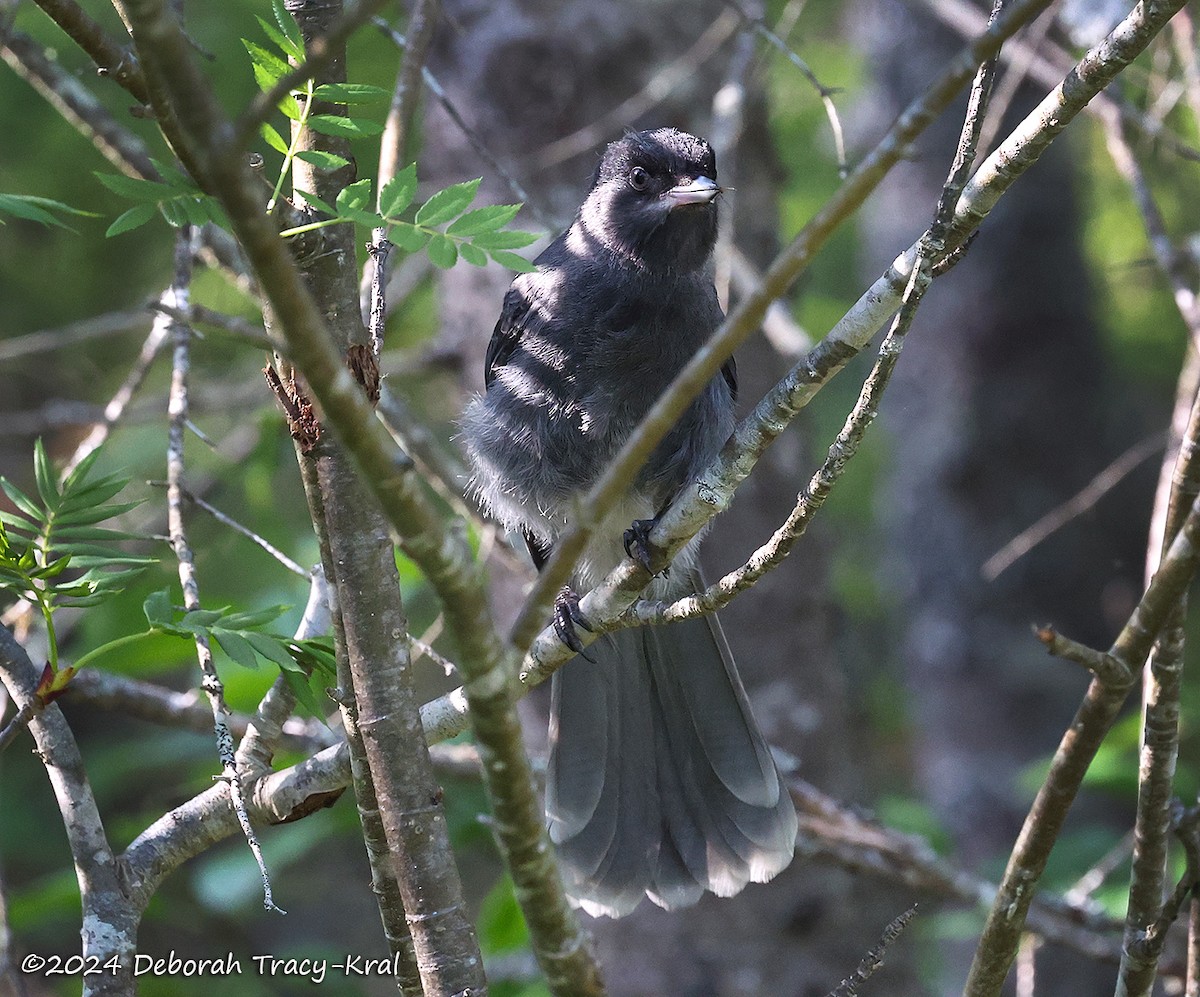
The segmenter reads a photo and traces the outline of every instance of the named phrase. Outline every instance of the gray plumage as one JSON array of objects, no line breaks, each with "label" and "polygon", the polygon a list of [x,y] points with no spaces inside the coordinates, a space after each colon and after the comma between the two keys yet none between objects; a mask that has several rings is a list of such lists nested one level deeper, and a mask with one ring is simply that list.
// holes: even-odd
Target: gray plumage
[{"label": "gray plumage", "polygon": [[[574,503],[590,487],[664,388],[724,319],[712,283],[711,259],[717,228],[715,159],[707,142],[670,128],[627,135],[607,148],[574,224],[536,259],[537,271],[514,280],[488,348],[484,394],[466,408],[463,437],[481,502],[511,530],[523,532],[539,565],[571,517]],[[668,909],[695,903],[706,889],[727,897],[751,881],[767,881],[789,863],[795,846],[796,814],[750,708],[719,623],[712,616],[661,627],[621,631],[601,638],[553,677],[547,814],[572,896],[590,913],[622,916],[646,895]],[[736,372],[731,359],[658,446],[620,506],[603,522],[579,566],[578,581],[588,587],[600,580],[623,557],[622,534],[632,521],[651,519],[712,460],[733,429]],[[655,585],[657,597],[675,598],[697,590],[693,541]]]}]

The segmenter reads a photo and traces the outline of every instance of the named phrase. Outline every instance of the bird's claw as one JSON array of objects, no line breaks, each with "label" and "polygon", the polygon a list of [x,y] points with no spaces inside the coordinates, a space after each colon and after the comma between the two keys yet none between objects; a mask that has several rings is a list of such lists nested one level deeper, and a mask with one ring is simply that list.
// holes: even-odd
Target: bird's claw
[{"label": "bird's claw", "polygon": [[654,574],[652,567],[652,561],[659,552],[650,539],[650,533],[657,521],[653,519],[634,520],[630,528],[623,533],[623,544],[626,554],[648,572]]},{"label": "bird's claw", "polygon": [[593,633],[593,627],[579,608],[579,596],[568,586],[564,586],[556,598],[554,606],[553,626],[558,637],[570,650],[587,658],[577,632],[576,626]]}]

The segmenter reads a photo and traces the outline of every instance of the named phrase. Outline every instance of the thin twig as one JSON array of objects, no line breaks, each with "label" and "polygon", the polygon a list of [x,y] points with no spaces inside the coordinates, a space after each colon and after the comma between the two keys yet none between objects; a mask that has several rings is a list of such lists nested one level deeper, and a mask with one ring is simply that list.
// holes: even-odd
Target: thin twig
[{"label": "thin twig", "polygon": [[889,947],[900,935],[916,914],[918,907],[914,904],[895,918],[886,926],[878,943],[863,957],[855,971],[830,993],[827,997],[859,997],[861,985],[867,981],[876,971],[884,965],[884,958]]},{"label": "thin twig", "polygon": [[274,558],[292,573],[302,577],[310,577],[311,572],[273,545],[263,537],[215,507],[202,498],[192,493],[185,488],[182,495],[187,501],[206,512],[215,519],[250,540]]},{"label": "thin twig", "polygon": [[1131,829],[1089,868],[1062,897],[1068,903],[1081,906],[1088,902],[1094,894],[1123,863],[1129,860],[1133,848],[1134,834]]},{"label": "thin twig", "polygon": [[384,132],[381,138],[378,185],[380,189],[398,173],[411,155],[413,143],[413,124],[416,118],[426,58],[440,11],[440,0],[416,0],[408,20],[400,71],[397,75]]},{"label": "thin twig", "polygon": [[[175,341],[169,409],[168,482],[168,516],[171,541],[177,558],[185,608],[190,612],[201,607],[193,555],[187,540],[183,517],[184,493],[184,453],[185,423],[188,416],[188,373],[190,365],[190,330],[185,323],[171,321],[171,330]],[[199,664],[203,675],[201,684],[210,702],[218,753],[222,769],[220,778],[228,787],[230,802],[236,812],[247,842],[260,868],[264,892],[264,908],[287,913],[273,903],[271,886],[261,848],[247,814],[236,763],[233,741],[226,718],[229,711],[224,701],[224,688],[215,667],[207,636],[198,631],[195,640]],[[185,226],[178,236],[175,256],[176,274],[172,287],[170,304],[186,313],[189,306],[189,290],[193,252],[191,226]]]},{"label": "thin twig", "polygon": [[[86,964],[108,967],[101,973],[83,976],[82,997],[125,997],[133,992],[133,970],[137,941],[138,911],[127,899],[125,884],[112,851],[78,745],[57,703],[52,702],[31,719],[30,726],[40,761],[45,768],[58,805],[76,873],[82,911],[81,952]],[[7,628],[0,627],[0,679],[20,709],[37,693],[41,673]]]},{"label": "thin twig", "polygon": [[[83,459],[103,445],[116,425],[124,415],[131,400],[144,381],[167,338],[172,323],[165,316],[157,315],[134,363],[124,381],[104,408],[102,417],[77,445],[63,472],[64,476],[76,468]],[[164,300],[174,300],[174,289],[168,289],[162,296]]]},{"label": "thin twig", "polygon": [[14,337],[0,342],[0,362],[7,362],[26,356],[63,349],[96,338],[115,336],[143,327],[152,320],[144,309],[114,312],[88,318],[53,329],[41,330]]},{"label": "thin twig", "polygon": [[[444,87],[427,66],[422,66],[422,76],[426,88],[438,101],[448,116],[464,135],[476,153],[487,166],[490,172],[506,184],[518,202],[522,203],[540,225],[548,229],[556,228],[556,222],[546,214],[538,202],[487,147],[476,130],[471,127],[447,94]],[[407,44],[406,37],[381,18],[376,18],[373,22],[378,29],[397,46],[404,48]]]},{"label": "thin twig", "polygon": [[832,97],[840,91],[824,85],[804,60],[778,35],[768,27],[763,19],[748,12],[735,0],[725,0],[726,4],[735,10],[745,23],[774,47],[807,79],[817,92],[822,102],[833,136],[839,176],[845,178],[849,172],[842,126]]},{"label": "thin twig", "polygon": [[[1107,93],[1099,93],[1087,107],[1089,113],[1097,114],[1115,110],[1129,125],[1148,137],[1161,143],[1183,159],[1200,163],[1200,150],[1186,143],[1177,135],[1128,102]],[[1052,58],[1044,55],[1018,37],[1006,46],[1003,58],[1007,63],[1019,59],[1027,65],[1029,76],[1044,86],[1054,86],[1069,70],[1073,60],[1070,54],[1054,45]],[[945,24],[964,37],[969,37],[980,30],[985,20],[983,12],[967,0],[922,0],[924,7]],[[1043,39],[1043,46],[1051,46],[1050,39]]]},{"label": "thin twig", "polygon": [[[1140,943],[1162,912],[1171,819],[1170,806],[1179,747],[1179,714],[1184,651],[1185,593],[1168,626],[1157,642],[1143,680],[1143,740],[1139,768],[1139,790],[1125,944],[1117,991],[1119,997],[1147,997],[1153,985],[1160,948]],[[1179,444],[1170,448],[1159,477],[1147,555],[1146,576],[1151,576],[1200,488],[1200,402],[1196,382],[1197,348],[1200,343],[1200,303],[1181,255],[1174,246],[1119,114],[1102,115],[1111,157],[1128,184],[1144,224],[1156,264],[1172,287],[1174,300],[1191,338],[1177,389],[1172,425]]]},{"label": "thin twig", "polygon": [[738,30],[740,19],[734,11],[727,9],[720,14],[685,53],[656,72],[639,91],[599,118],[569,134],[542,147],[530,156],[534,170],[545,170],[593,149],[667,98],[675,89],[694,75],[698,67],[708,61]]},{"label": "thin twig", "polygon": [[1161,450],[1164,445],[1162,433],[1155,433],[1134,444],[1090,480],[1081,490],[1032,524],[1008,542],[981,565],[980,573],[985,581],[992,581],[1060,529],[1084,514],[1146,460]]}]

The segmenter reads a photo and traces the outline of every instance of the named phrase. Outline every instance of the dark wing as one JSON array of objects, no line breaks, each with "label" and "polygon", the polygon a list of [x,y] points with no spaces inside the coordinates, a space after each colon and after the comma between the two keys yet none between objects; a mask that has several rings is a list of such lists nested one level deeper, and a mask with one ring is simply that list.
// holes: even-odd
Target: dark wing
[{"label": "dark wing", "polygon": [[721,373],[730,389],[733,401],[737,402],[738,392],[738,388],[736,364],[735,358],[731,356],[721,368]]},{"label": "dark wing", "polygon": [[490,387],[495,377],[497,369],[504,366],[512,355],[525,329],[525,321],[529,312],[530,303],[525,294],[514,284],[505,296],[501,313],[493,332],[486,351],[484,372],[485,388]]}]

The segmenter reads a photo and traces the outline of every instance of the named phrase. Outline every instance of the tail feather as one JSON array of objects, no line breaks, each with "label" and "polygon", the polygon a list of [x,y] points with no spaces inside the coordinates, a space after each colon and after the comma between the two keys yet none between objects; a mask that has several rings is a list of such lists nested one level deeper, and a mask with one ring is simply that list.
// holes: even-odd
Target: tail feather
[{"label": "tail feather", "polygon": [[751,710],[719,625],[708,617],[662,627],[617,632],[596,642],[588,652],[595,660],[575,659],[556,674],[552,699],[551,756],[547,779],[547,807],[552,839],[558,845],[570,892],[590,913],[620,916],[635,908],[644,893],[668,910],[695,903],[705,890],[728,897],[752,881],[766,881],[787,865],[793,855],[797,824],[795,811]]}]

